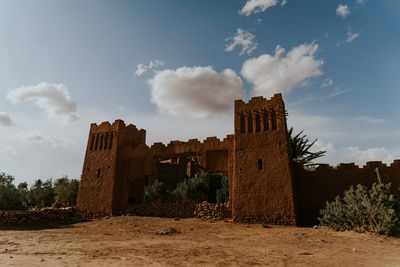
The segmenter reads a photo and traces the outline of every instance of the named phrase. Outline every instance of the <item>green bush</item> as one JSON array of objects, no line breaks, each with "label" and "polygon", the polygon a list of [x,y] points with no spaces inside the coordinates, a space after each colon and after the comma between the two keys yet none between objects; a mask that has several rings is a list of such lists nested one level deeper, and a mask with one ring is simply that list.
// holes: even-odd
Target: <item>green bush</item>
[{"label": "green bush", "polygon": [[217,190],[216,199],[217,203],[227,203],[229,200],[229,179],[227,176],[223,176],[221,180],[221,187]]},{"label": "green bush", "polygon": [[10,175],[4,173],[0,173],[0,210],[16,210],[25,209],[27,208],[26,203],[25,201],[24,203],[24,196],[22,192],[14,186],[13,181],[14,181],[14,177]]},{"label": "green bush", "polygon": [[371,190],[359,184],[356,188],[352,187],[348,190],[344,192],[344,197],[337,196],[333,202],[327,202],[326,208],[320,211],[322,217],[318,218],[321,225],[330,227],[336,230],[353,230],[362,232],[366,231],[375,233],[388,235],[400,230],[400,202],[399,197],[390,194],[390,184],[377,183],[372,185]]},{"label": "green bush", "polygon": [[144,195],[143,202],[146,204],[156,201],[166,201],[169,195],[169,193],[165,184],[161,181],[156,180],[152,185],[144,187]]},{"label": "green bush", "polygon": [[228,178],[222,174],[218,173],[214,173],[210,174],[205,172],[201,170],[197,175],[198,176],[186,180],[178,184],[176,188],[172,194],[178,198],[185,201],[192,201],[199,202],[206,201],[210,203],[223,202],[227,202],[229,199],[229,182]]}]

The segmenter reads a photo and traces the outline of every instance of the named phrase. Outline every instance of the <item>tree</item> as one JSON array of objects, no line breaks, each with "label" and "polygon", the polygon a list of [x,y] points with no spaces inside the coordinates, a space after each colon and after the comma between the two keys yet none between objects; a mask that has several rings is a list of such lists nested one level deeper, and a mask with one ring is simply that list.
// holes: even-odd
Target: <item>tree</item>
[{"label": "tree", "polygon": [[4,173],[0,173],[0,210],[18,210],[27,208],[23,204],[23,197],[21,193],[15,186],[13,183],[14,179],[14,177],[3,172]]},{"label": "tree", "polygon": [[44,182],[40,179],[39,179],[35,181],[33,187],[32,185],[28,194],[28,199],[29,205],[37,208],[48,207],[52,206],[54,199],[55,195],[52,181],[53,180],[49,179]]},{"label": "tree", "polygon": [[57,207],[62,206],[75,206],[79,189],[79,181],[75,179],[70,180],[67,176],[63,177],[55,180],[54,185],[55,200],[54,201],[53,206]]},{"label": "tree", "polygon": [[318,139],[311,142],[307,137],[307,135],[303,135],[303,131],[300,131],[296,136],[292,136],[293,134],[293,127],[291,127],[288,132],[291,150],[291,154],[293,161],[301,165],[316,165],[312,161],[325,155],[326,151],[321,151],[313,152],[309,151]]}]

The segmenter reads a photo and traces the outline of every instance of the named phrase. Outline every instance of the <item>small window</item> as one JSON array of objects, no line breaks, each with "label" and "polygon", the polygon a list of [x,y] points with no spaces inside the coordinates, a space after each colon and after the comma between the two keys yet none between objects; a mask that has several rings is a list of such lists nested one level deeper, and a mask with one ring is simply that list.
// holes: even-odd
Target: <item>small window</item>
[{"label": "small window", "polygon": [[98,169],[97,172],[97,178],[101,177],[100,176],[100,169]]},{"label": "small window", "polygon": [[263,166],[262,165],[262,159],[258,159],[258,170],[262,170]]},{"label": "small window", "polygon": [[244,113],[241,113],[240,118],[240,127],[241,133],[245,133],[245,118],[243,114]]},{"label": "small window", "polygon": [[253,120],[252,115],[250,112],[247,118],[248,118],[248,133],[253,133]]}]

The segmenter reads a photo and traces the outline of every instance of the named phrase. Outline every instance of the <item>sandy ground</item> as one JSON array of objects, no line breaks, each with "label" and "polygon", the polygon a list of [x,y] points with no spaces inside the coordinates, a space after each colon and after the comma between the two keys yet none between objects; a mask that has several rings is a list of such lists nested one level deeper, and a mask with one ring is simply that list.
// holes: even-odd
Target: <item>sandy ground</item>
[{"label": "sandy ground", "polygon": [[[264,228],[260,225],[245,225],[228,222],[213,222],[196,219],[173,219],[129,216],[121,216],[70,225],[58,228],[34,230],[24,229],[0,230],[0,266],[252,266],[256,265],[263,266],[400,266],[400,238],[380,236],[350,232],[336,232],[321,228],[306,228],[275,226]],[[163,230],[171,227],[177,229],[178,233],[164,235],[156,234],[156,230]]]}]

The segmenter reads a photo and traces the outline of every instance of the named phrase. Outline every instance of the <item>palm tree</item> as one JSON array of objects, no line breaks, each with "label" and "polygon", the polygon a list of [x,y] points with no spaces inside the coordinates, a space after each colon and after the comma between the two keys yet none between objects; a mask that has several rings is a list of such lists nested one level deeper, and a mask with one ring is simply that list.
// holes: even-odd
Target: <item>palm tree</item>
[{"label": "palm tree", "polygon": [[325,155],[326,151],[311,152],[310,149],[315,143],[318,139],[311,142],[304,133],[302,136],[303,131],[299,132],[296,136],[292,137],[293,131],[293,127],[291,127],[288,132],[292,158],[294,162],[304,166],[306,165],[310,166],[311,165],[317,165],[311,162],[316,159]]}]

